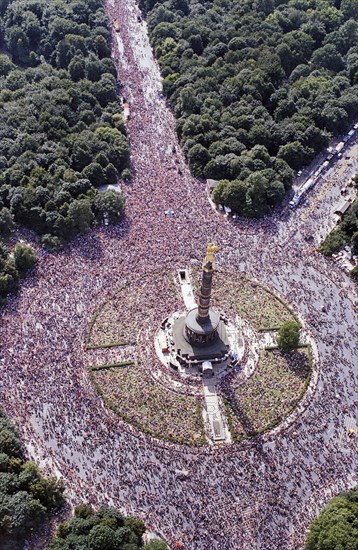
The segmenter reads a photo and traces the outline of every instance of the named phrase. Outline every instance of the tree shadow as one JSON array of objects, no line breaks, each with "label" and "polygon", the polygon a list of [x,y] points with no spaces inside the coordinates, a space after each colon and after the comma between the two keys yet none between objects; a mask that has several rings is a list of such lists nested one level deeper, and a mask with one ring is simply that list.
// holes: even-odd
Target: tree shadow
[{"label": "tree shadow", "polygon": [[79,256],[87,260],[97,261],[102,259],[106,250],[105,243],[103,243],[103,236],[107,237],[110,240],[123,240],[129,233],[131,225],[131,221],[125,217],[120,223],[107,226],[103,224],[95,228],[92,228],[88,233],[76,236],[65,248],[63,252],[65,255],[74,252]]}]

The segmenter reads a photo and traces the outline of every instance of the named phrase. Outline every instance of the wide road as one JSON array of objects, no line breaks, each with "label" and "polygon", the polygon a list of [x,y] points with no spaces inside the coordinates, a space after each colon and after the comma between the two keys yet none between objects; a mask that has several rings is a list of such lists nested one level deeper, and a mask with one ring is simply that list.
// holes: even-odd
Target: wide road
[{"label": "wide road", "polygon": [[[160,74],[149,47],[145,24],[138,22],[135,0],[114,0],[106,6],[110,19],[120,21],[120,33],[113,34],[113,50],[124,95],[130,103],[131,117],[128,125],[134,180],[127,188],[127,219],[121,228],[98,229],[79,238],[60,255],[42,255],[34,278],[27,280],[5,309],[1,320],[0,397],[2,405],[17,423],[30,456],[40,461],[47,472],[63,476],[71,504],[88,499],[95,504],[112,504],[144,518],[147,524],[171,542],[180,540],[187,549],[291,550],[302,548],[310,522],[333,495],[356,484],[356,443],[347,436],[347,428],[355,425],[356,326],[353,282],[303,240],[306,234],[317,234],[333,213],[335,200],[339,195],[339,181],[318,189],[311,196],[309,207],[259,223],[245,222],[234,225],[211,209],[203,184],[191,178],[176,139],[174,119],[160,96]],[[196,451],[153,441],[122,422],[105,408],[90,382],[86,368],[88,361],[84,344],[91,317],[106,294],[124,278],[161,268],[170,272],[189,264],[191,258],[201,258],[207,242],[214,238],[220,246],[219,264],[257,277],[280,293],[301,316],[318,345],[319,373],[317,386],[302,400],[303,412],[287,426],[256,439],[218,449]],[[178,480],[177,470],[189,470],[187,480]],[[172,219],[164,216],[166,208],[175,211]],[[143,296],[143,318],[146,304]]]}]

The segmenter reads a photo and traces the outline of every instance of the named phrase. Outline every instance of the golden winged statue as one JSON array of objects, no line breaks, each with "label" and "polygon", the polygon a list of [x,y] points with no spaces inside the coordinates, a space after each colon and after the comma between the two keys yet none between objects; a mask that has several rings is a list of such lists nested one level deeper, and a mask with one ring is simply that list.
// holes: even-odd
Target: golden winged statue
[{"label": "golden winged statue", "polygon": [[208,244],[206,250],[206,255],[204,259],[204,264],[205,266],[207,262],[209,262],[213,264],[215,261],[215,252],[219,250],[219,248],[217,245],[213,244]]}]

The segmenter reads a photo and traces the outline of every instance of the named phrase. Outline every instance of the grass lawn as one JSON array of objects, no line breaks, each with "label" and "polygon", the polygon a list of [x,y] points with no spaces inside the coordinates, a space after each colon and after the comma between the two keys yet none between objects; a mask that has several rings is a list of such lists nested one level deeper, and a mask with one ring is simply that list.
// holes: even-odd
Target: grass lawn
[{"label": "grass lawn", "polygon": [[227,396],[233,410],[233,414],[237,414],[239,420],[247,434],[266,430],[286,417],[299,400],[306,388],[309,375],[309,355],[308,348],[303,348],[291,354],[286,354],[278,350],[270,351],[262,351],[257,369],[244,385],[234,388],[230,396]]},{"label": "grass lawn", "polygon": [[117,412],[124,419],[153,435],[161,438],[168,439],[182,443],[195,444],[202,444],[203,430],[203,422],[198,400],[194,397],[177,394],[155,382],[146,372],[138,367],[130,366],[126,368],[117,369],[99,370],[92,373],[93,378],[97,387],[111,408]]}]

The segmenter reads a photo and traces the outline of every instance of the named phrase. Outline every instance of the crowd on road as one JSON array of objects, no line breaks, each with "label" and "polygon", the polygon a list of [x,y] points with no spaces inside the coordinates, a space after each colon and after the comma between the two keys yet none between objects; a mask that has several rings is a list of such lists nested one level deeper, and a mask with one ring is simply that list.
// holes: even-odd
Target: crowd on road
[{"label": "crowd on road", "polygon": [[[321,196],[319,214],[306,219],[303,210],[298,210],[287,220],[278,216],[258,222],[241,222],[233,224],[212,210],[202,184],[191,177],[178,146],[173,118],[160,95],[159,70],[147,52],[149,64],[139,62],[149,47],[144,23],[138,21],[135,0],[113,1],[106,6],[111,19],[121,21],[121,39],[124,46],[125,62],[114,44],[114,55],[132,115],[128,124],[134,180],[125,190],[127,218],[121,227],[100,228],[78,238],[63,252],[54,255],[42,254],[34,276],[26,280],[17,297],[11,298],[1,317],[0,396],[3,408],[17,422],[30,456],[36,458],[48,472],[63,476],[71,503],[83,501],[118,506],[127,513],[142,516],[149,528],[163,534],[172,546],[179,540],[186,549],[300,549],[310,522],[333,494],[352,485],[356,468],[355,440],[346,435],[354,420],[354,371],[355,314],[352,299],[352,282],[326,259],[318,256],[303,238],[307,231],[315,233],[331,207]],[[270,434],[222,448],[194,448],[159,442],[123,422],[106,407],[89,380],[86,361],[86,342],[90,320],[101,302],[127,278],[140,277],[158,268],[169,273],[201,258],[207,242],[214,240],[221,246],[218,261],[222,266],[255,276],[282,294],[307,322],[318,347],[320,373],[316,389],[300,418]],[[140,313],[146,316],[146,297],[144,292]]]}]

